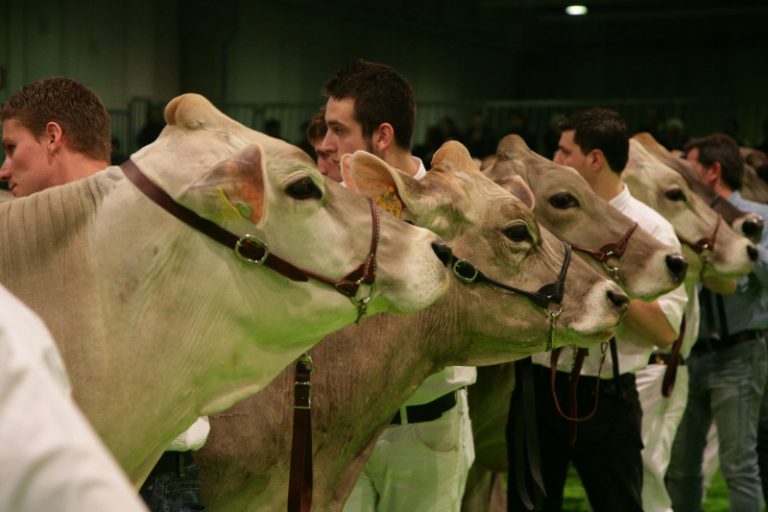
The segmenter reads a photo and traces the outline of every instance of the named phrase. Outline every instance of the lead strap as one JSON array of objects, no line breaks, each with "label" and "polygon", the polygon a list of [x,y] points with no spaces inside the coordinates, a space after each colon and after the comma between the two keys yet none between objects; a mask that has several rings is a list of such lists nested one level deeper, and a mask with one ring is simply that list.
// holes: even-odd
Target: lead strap
[{"label": "lead strap", "polygon": [[310,380],[312,368],[312,359],[308,354],[304,354],[296,361],[295,372],[294,399],[294,414],[288,499],[288,512],[309,512],[311,508],[313,479],[312,462],[311,405],[311,385]]}]

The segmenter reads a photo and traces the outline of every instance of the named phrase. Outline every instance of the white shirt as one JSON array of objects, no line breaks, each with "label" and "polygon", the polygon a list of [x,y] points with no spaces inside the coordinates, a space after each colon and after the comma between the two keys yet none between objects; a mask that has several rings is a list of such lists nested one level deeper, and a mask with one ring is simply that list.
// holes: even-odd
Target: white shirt
[{"label": "white shirt", "polygon": [[49,332],[41,320],[6,289],[0,285],[0,511],[37,512],[46,511],[73,512],[102,511],[138,512],[147,510],[126,477],[69,395],[69,384],[63,362]]},{"label": "white shirt", "polygon": [[[635,221],[644,229],[663,243],[670,245],[681,252],[680,244],[672,225],[657,212],[648,206],[631,196],[626,184],[621,193],[608,202],[612,206],[628,217]],[[619,357],[619,369],[621,374],[632,373],[646,366],[649,358],[654,349],[625,328],[623,323],[616,331],[617,348]],[[683,316],[688,300],[684,285],[679,287],[657,298],[656,301],[673,330],[678,334]],[[590,348],[582,368],[581,375],[597,376],[599,372],[601,378],[608,379],[613,378],[613,365],[610,350],[606,350],[605,362],[600,370],[601,351],[599,347]],[[558,371],[570,372],[574,356],[572,347],[564,347],[558,361]],[[533,361],[538,364],[550,366],[550,353],[540,353],[533,356]]]}]

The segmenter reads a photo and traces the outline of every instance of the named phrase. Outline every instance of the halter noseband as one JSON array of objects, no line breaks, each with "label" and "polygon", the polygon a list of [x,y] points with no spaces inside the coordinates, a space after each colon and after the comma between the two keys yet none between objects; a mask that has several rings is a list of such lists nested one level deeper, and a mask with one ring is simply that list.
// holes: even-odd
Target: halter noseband
[{"label": "halter noseband", "polygon": [[[240,236],[236,235],[178,203],[168,194],[148,178],[130,158],[119,167],[135,186],[151,200],[186,224],[234,251],[239,260],[248,263],[269,268],[293,281],[305,282],[312,278],[333,287],[340,293],[349,298],[358,309],[358,322],[365,313],[373,288],[377,266],[376,255],[380,234],[380,222],[378,212],[373,202],[368,199],[372,220],[372,238],[368,256],[358,267],[340,279],[332,279],[295,266],[269,251],[267,243],[250,234]],[[362,299],[355,299],[361,283],[372,285],[368,295]]]},{"label": "halter noseband", "polygon": [[[536,305],[546,310],[550,326],[550,334],[546,350],[553,348],[557,319],[563,310],[562,301],[564,294],[564,284],[571,257],[571,245],[564,241],[565,251],[562,266],[556,281],[545,285],[535,292],[527,291],[501,282],[484,275],[470,260],[452,257],[452,267],[454,275],[464,283],[474,283],[487,282],[501,289],[525,296]],[[550,307],[554,302],[555,308]]]},{"label": "halter noseband", "polygon": [[[573,249],[590,255],[599,261],[610,275],[614,281],[618,281],[619,268],[630,237],[631,237],[639,224],[634,223],[618,241],[606,244],[596,250],[588,249],[573,245]],[[610,264],[609,259],[614,258],[618,261],[615,266]]]},{"label": "halter noseband", "polygon": [[711,236],[706,238],[702,238],[697,243],[692,243],[679,235],[678,238],[682,243],[687,245],[695,252],[699,254],[705,265],[708,262],[709,254],[713,251],[715,246],[717,233],[722,222],[722,216],[718,214],[716,224]]}]

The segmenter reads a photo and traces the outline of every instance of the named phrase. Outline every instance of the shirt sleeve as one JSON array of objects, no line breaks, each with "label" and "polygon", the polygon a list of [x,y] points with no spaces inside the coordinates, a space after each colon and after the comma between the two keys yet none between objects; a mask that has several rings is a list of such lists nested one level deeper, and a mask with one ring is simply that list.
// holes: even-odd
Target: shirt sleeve
[{"label": "shirt sleeve", "polygon": [[[27,308],[0,286],[0,418],[0,510],[19,512],[61,511],[65,512],[106,510],[128,512],[146,512],[146,508],[124,474],[68,394],[67,382],[62,382],[59,368],[51,368],[52,355],[57,353],[53,341],[43,323]],[[39,351],[46,344],[49,350]]]}]

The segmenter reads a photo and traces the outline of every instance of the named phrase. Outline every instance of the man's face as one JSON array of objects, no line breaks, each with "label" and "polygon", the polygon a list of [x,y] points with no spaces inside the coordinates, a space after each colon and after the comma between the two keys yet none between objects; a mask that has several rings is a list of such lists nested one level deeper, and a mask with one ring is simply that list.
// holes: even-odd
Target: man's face
[{"label": "man's face", "polygon": [[54,185],[53,178],[55,174],[52,161],[47,150],[47,142],[44,136],[37,137],[15,119],[11,118],[5,120],[2,125],[2,141],[5,154],[5,159],[0,170],[0,179],[9,181],[9,188],[15,197],[26,196]]},{"label": "man's face", "polygon": [[581,148],[574,141],[575,130],[567,130],[562,132],[559,140],[558,149],[555,154],[553,159],[555,163],[571,167],[577,170],[582,176],[587,177],[589,168],[586,156],[582,152]]},{"label": "man's face", "polygon": [[336,181],[341,181],[341,178],[336,176],[338,172],[338,163],[334,164],[333,158],[334,154],[322,149],[323,139],[320,139],[312,142],[312,145],[315,151],[317,158],[317,166],[321,173]]},{"label": "man's face", "polygon": [[327,175],[337,181],[341,181],[339,162],[342,155],[359,150],[363,150],[371,152],[373,148],[371,139],[364,136],[362,126],[354,117],[354,98],[337,99],[330,96],[326,104],[325,117],[327,132],[319,149],[327,155],[332,169]]}]

